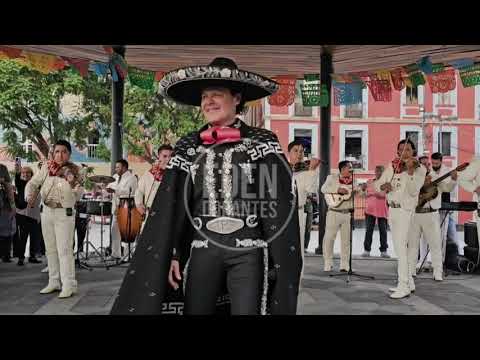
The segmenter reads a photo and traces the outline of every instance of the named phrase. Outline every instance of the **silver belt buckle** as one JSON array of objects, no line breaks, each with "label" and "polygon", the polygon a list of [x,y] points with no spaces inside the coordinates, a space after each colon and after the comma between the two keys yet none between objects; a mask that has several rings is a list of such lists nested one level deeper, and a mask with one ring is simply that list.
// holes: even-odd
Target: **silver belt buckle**
[{"label": "silver belt buckle", "polygon": [[220,217],[211,220],[206,223],[206,228],[211,231],[220,234],[230,234],[244,227],[244,221],[241,219],[232,218],[228,217]]}]

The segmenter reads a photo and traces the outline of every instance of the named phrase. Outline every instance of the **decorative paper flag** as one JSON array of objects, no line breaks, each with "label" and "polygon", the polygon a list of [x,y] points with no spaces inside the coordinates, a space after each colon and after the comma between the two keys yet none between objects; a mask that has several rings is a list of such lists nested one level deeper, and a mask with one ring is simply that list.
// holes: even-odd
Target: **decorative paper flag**
[{"label": "decorative paper flag", "polygon": [[113,54],[113,48],[110,46],[104,45],[103,47],[106,53],[110,55]]},{"label": "decorative paper flag", "polygon": [[369,81],[367,81],[367,86],[368,86],[373,97],[375,101],[390,102],[392,99],[392,89],[390,83],[390,81],[386,80],[381,80],[373,78]]},{"label": "decorative paper flag", "polygon": [[362,102],[362,83],[358,82],[348,84],[344,83],[339,83],[333,82],[334,90],[334,106],[345,105],[356,104]]},{"label": "decorative paper flag", "polygon": [[425,79],[417,64],[410,64],[405,67],[406,71],[411,82],[413,87],[416,87],[420,85],[424,85],[425,83]]},{"label": "decorative paper flag", "polygon": [[21,57],[22,53],[22,50],[20,49],[13,48],[2,46],[0,46],[0,52],[3,52],[8,58],[13,59]]},{"label": "decorative paper flag", "polygon": [[114,66],[118,73],[121,78],[124,79],[126,78],[128,71],[128,66],[123,57],[120,55],[116,53],[112,53],[111,55],[110,62]]},{"label": "decorative paper flag", "polygon": [[455,89],[456,85],[455,70],[453,69],[449,69],[442,72],[435,73],[427,75],[427,79],[432,92],[433,93],[445,93]]},{"label": "decorative paper flag", "polygon": [[57,57],[56,61],[53,66],[54,69],[58,70],[62,70],[66,67],[67,63],[66,62],[63,58],[59,57]]},{"label": "decorative paper flag", "polygon": [[157,82],[161,80],[165,74],[165,72],[161,71],[157,71],[155,74],[155,81],[157,81]]},{"label": "decorative paper flag", "polygon": [[480,85],[480,64],[478,64],[459,70],[460,77],[463,85],[465,87],[469,87],[477,85]]},{"label": "decorative paper flag", "polygon": [[79,72],[82,77],[87,77],[88,75],[89,64],[90,64],[89,60],[85,60],[69,58],[64,58],[67,62],[69,64],[75,69]]},{"label": "decorative paper flag", "polygon": [[25,57],[28,65],[27,66],[44,74],[48,74],[58,70],[55,66],[57,64],[58,58],[52,55],[35,53],[23,52]]},{"label": "decorative paper flag", "polygon": [[377,79],[379,80],[383,80],[388,81],[390,82],[391,78],[390,73],[388,70],[380,70],[375,73]]},{"label": "decorative paper flag", "polygon": [[280,76],[273,78],[279,85],[279,90],[271,96],[268,99],[269,104],[275,106],[288,106],[292,104],[295,100],[295,96],[296,76],[285,75],[287,76]]},{"label": "decorative paper flag", "polygon": [[470,67],[474,65],[474,61],[471,59],[460,59],[456,60],[450,61],[448,63],[456,69],[459,70],[465,68]]},{"label": "decorative paper flag", "polygon": [[321,89],[320,84],[320,78],[319,74],[305,74],[303,83],[301,86],[301,90],[302,102],[303,106],[320,106]]},{"label": "decorative paper flag", "polygon": [[119,76],[117,72],[116,66],[114,64],[110,63],[109,62],[108,66],[110,70],[111,76],[113,81],[116,82],[119,80]]},{"label": "decorative paper flag", "polygon": [[433,64],[432,67],[432,73],[439,73],[444,71],[445,69],[445,68],[444,64],[438,63],[440,64]]},{"label": "decorative paper flag", "polygon": [[329,103],[329,93],[327,89],[326,84],[322,84],[321,86],[320,101],[320,106],[323,107],[328,107]]},{"label": "decorative paper flag", "polygon": [[97,76],[106,76],[108,72],[108,66],[105,64],[96,62],[92,64],[92,66]]},{"label": "decorative paper flag", "polygon": [[331,76],[332,80],[341,83],[350,83],[354,82],[358,79],[350,74],[331,74]]},{"label": "decorative paper flag", "polygon": [[429,56],[424,56],[426,57],[422,57],[417,63],[418,66],[420,70],[426,74],[430,74],[433,72],[432,65],[431,61]]},{"label": "decorative paper flag", "polygon": [[134,85],[144,89],[149,90],[154,88],[154,84],[155,76],[154,72],[148,71],[142,71],[142,70],[131,67],[129,67],[128,72],[128,77],[131,83]]},{"label": "decorative paper flag", "polygon": [[398,91],[400,91],[405,87],[404,74],[403,69],[399,68],[391,71],[390,72],[393,88]]}]

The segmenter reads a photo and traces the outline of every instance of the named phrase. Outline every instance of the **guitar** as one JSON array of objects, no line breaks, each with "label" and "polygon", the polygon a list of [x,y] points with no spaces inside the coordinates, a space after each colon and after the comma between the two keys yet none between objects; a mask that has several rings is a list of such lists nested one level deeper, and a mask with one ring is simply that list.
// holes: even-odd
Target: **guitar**
[{"label": "guitar", "polygon": [[[350,187],[345,187],[341,187],[346,190],[347,194],[342,195],[337,193],[328,193],[324,194],[325,200],[329,208],[336,208],[346,201],[347,201],[351,200],[352,196],[352,188]],[[354,187],[354,192],[362,191],[362,185],[359,185]]]},{"label": "guitar", "polygon": [[417,208],[422,208],[424,205],[438,196],[438,184],[445,179],[450,176],[452,172],[457,171],[462,171],[470,164],[467,162],[460,165],[453,170],[445,174],[433,181],[429,184],[425,185],[424,184],[420,190],[418,204]]}]

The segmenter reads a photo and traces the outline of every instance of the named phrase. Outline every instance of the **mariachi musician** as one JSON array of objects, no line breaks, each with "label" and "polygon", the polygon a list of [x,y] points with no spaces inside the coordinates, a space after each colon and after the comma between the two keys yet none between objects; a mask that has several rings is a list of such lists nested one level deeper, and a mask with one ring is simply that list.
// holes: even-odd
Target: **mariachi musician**
[{"label": "mariachi musician", "polygon": [[[340,161],[338,165],[339,174],[333,174],[328,176],[324,184],[322,185],[321,190],[325,197],[328,207],[325,232],[323,242],[324,271],[328,272],[332,271],[333,263],[333,251],[335,238],[339,230],[341,231],[341,251],[340,272],[349,271],[350,237],[351,213],[354,208],[353,199],[351,192],[353,179],[352,172],[352,164],[348,161]],[[363,189],[356,187],[353,191],[362,191]],[[341,197],[345,197],[343,201]],[[341,199],[337,203],[337,199]]]},{"label": "mariachi musician", "polygon": [[171,145],[165,144],[160,146],[157,153],[158,159],[153,165],[151,169],[143,174],[138,183],[138,186],[135,193],[135,205],[138,211],[143,218],[147,217],[156,194],[167,165],[170,160],[173,149]]},{"label": "mariachi musician", "polygon": [[39,194],[44,202],[41,212],[41,220],[43,236],[45,240],[46,254],[48,263],[49,279],[48,285],[40,291],[43,295],[61,290],[58,298],[68,298],[77,292],[77,282],[75,278],[75,272],[73,250],[73,246],[75,219],[74,206],[81,196],[84,189],[80,186],[81,179],[78,166],[70,162],[71,150],[71,144],[64,140],[59,140],[54,144],[53,159],[47,161],[30,181],[29,185],[32,190],[28,200],[29,207],[33,207]]},{"label": "mariachi musician", "polygon": [[[248,126],[239,117],[243,110],[244,103],[269,96],[278,90],[278,84],[268,78],[240,69],[231,59],[217,58],[208,65],[186,67],[166,73],[160,84],[161,94],[177,102],[200,107],[207,122],[202,128],[183,137],[177,143],[154,201],[132,261],[112,309],[112,314],[157,314],[173,311],[179,313],[182,306],[186,315],[215,314],[228,301],[231,315],[260,314],[296,314],[300,274],[302,264],[295,192],[291,171],[275,134],[267,130]],[[176,289],[177,298],[168,297],[169,287]]]},{"label": "mariachi musician", "polygon": [[304,147],[302,142],[298,140],[293,140],[288,146],[288,156],[290,165],[291,165],[297,189],[298,203],[298,213],[299,221],[302,259],[304,257],[305,247],[305,243],[306,225],[307,227],[305,208],[308,194],[313,193],[317,193],[319,177],[318,167],[321,160],[315,159],[304,161]]},{"label": "mariachi musician", "polygon": [[124,206],[127,203],[133,206],[135,192],[137,188],[137,178],[129,169],[129,165],[127,161],[122,158],[115,163],[115,173],[113,176],[116,181],[109,184],[106,190],[110,193],[112,193],[112,213],[113,215],[111,231],[112,252],[111,256],[116,259],[120,259],[122,257],[121,248],[121,241],[126,240],[121,237],[118,219],[117,217],[119,208]]},{"label": "mariachi musician", "polygon": [[[442,154],[437,152],[431,155],[432,163],[432,169],[427,168],[427,174],[424,185],[429,185],[443,175],[450,173],[450,178],[441,181],[437,186],[438,191],[430,198],[426,199],[416,207],[412,226],[408,229],[410,230],[409,237],[413,243],[408,247],[409,257],[409,265],[412,276],[416,275],[416,265],[420,244],[420,238],[423,233],[423,238],[428,244],[431,254],[434,281],[443,281],[442,240],[441,222],[439,212],[441,205],[441,194],[444,192],[452,192],[456,185],[457,173],[455,170],[451,171],[442,165]],[[426,251],[420,251],[420,263],[424,259]]]},{"label": "mariachi musician", "polygon": [[407,229],[411,226],[415,209],[417,205],[419,193],[425,179],[426,173],[426,168],[420,164],[415,157],[416,153],[415,145],[409,138],[399,141],[397,148],[397,157],[388,165],[380,178],[375,184],[376,191],[383,191],[387,192],[387,201],[389,208],[389,224],[391,229],[394,246],[398,259],[398,286],[390,289],[389,290],[393,293],[389,296],[394,299],[398,299],[410,296],[411,292],[415,291],[415,286],[412,274],[409,270],[409,261],[407,248],[411,246]]}]

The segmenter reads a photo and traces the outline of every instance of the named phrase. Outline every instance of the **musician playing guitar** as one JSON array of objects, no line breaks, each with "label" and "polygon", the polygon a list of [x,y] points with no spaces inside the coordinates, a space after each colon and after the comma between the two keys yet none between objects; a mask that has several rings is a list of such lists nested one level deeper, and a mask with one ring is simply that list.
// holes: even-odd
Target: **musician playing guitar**
[{"label": "musician playing guitar", "polygon": [[161,182],[162,177],[167,165],[170,160],[173,150],[172,146],[165,144],[158,149],[158,160],[153,164],[151,169],[145,172],[139,180],[137,188],[135,192],[135,205],[140,214],[146,219]]},{"label": "musician playing guitar", "polygon": [[[339,230],[341,231],[341,256],[340,271],[349,271],[350,237],[350,213],[354,207],[351,193],[353,177],[352,176],[352,164],[348,161],[342,161],[338,163],[339,174],[333,174],[328,176],[324,184],[322,185],[321,190],[325,197],[328,207],[325,232],[323,242],[324,271],[332,271],[333,263],[333,251],[335,238]],[[360,191],[360,189],[354,189]]]},{"label": "musician playing guitar", "polygon": [[[438,210],[441,206],[441,196],[442,192],[452,192],[456,184],[457,174],[456,169],[452,170],[442,166],[442,154],[438,153],[434,153],[431,157],[432,163],[432,170],[428,171],[422,188],[420,192],[419,203],[415,210],[412,223],[409,229],[409,245],[408,249],[409,263],[409,269],[412,276],[416,276],[416,267],[419,251],[420,239],[423,233],[423,239],[428,243],[431,253],[434,280],[439,281],[443,281],[442,241],[440,223],[441,225],[440,215]],[[437,191],[427,197],[423,195],[426,189],[431,188],[435,182]],[[421,252],[420,262],[422,262],[425,256],[425,252]],[[445,176],[447,177],[442,181],[440,178]]]}]

